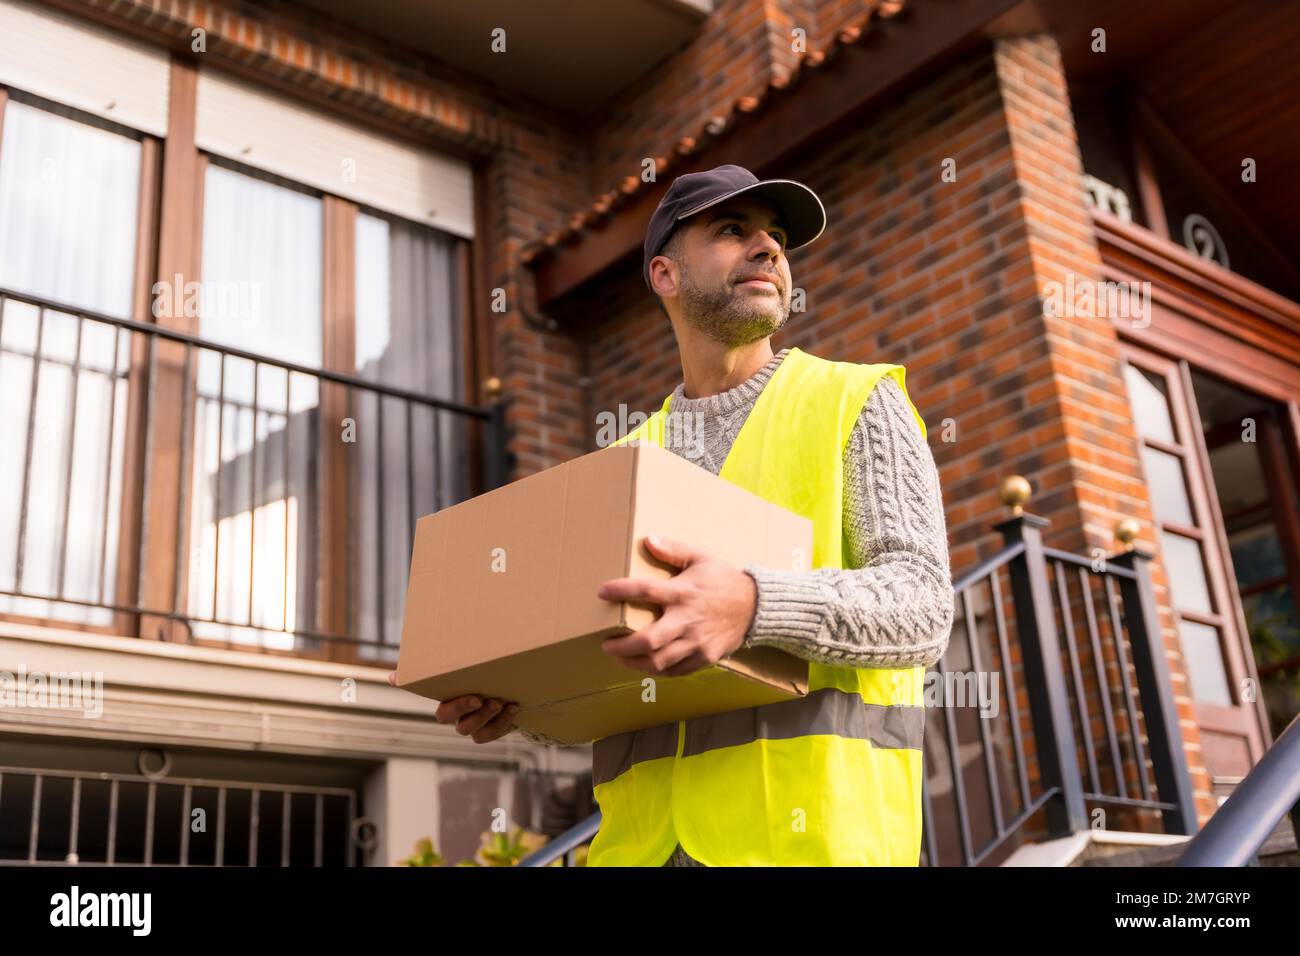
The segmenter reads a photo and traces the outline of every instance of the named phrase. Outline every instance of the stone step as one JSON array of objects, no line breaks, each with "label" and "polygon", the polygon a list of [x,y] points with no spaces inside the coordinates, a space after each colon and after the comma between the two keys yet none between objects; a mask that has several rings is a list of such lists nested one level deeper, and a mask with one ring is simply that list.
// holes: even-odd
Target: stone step
[{"label": "stone step", "polygon": [[[1161,867],[1174,866],[1184,850],[1184,844],[1174,844],[1138,847],[1110,844],[1111,852],[1088,853],[1095,845],[1091,846],[1071,865],[1082,866]],[[1300,866],[1300,854],[1290,820],[1284,817],[1262,846],[1258,854],[1260,866]]]}]

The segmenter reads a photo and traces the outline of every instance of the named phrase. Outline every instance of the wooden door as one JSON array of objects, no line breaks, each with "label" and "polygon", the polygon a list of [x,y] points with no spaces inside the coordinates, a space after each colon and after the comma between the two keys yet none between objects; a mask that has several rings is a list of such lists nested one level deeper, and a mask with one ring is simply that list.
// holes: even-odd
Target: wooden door
[{"label": "wooden door", "polygon": [[1141,447],[1143,467],[1156,521],[1160,558],[1166,574],[1205,759],[1211,778],[1243,777],[1264,752],[1266,738],[1257,691],[1258,678],[1241,607],[1191,383],[1188,362],[1174,360],[1124,342],[1125,372]]}]

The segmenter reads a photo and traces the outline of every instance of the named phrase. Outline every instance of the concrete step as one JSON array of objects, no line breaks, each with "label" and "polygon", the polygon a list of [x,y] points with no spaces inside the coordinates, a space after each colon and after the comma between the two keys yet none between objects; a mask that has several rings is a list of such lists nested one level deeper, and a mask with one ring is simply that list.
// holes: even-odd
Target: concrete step
[{"label": "concrete step", "polygon": [[[1059,839],[1019,847],[1001,866],[1056,867],[1156,867],[1173,866],[1184,851],[1190,836],[1099,830],[1090,830]],[[1283,818],[1259,851],[1260,866],[1300,866],[1300,854],[1289,818]]]},{"label": "concrete step", "polygon": [[[1150,867],[1174,866],[1184,847],[1168,845],[1130,848],[1117,852],[1084,857],[1074,865],[1085,866],[1127,866]],[[1300,867],[1300,850],[1289,818],[1284,817],[1263,844],[1258,854],[1260,866]]]}]

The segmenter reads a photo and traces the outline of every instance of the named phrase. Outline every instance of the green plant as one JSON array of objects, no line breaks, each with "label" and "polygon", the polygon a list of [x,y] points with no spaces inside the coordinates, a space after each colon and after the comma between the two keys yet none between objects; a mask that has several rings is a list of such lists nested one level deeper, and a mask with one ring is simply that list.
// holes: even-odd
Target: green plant
[{"label": "green plant", "polygon": [[406,859],[399,862],[399,865],[417,867],[427,867],[444,865],[442,856],[434,849],[431,838],[426,837],[416,841],[414,853]]},{"label": "green plant", "polygon": [[1257,661],[1262,664],[1269,664],[1286,659],[1292,652],[1288,645],[1295,640],[1296,634],[1285,615],[1276,612],[1269,614],[1248,614],[1248,630],[1250,639],[1255,649]]},{"label": "green plant", "polygon": [[518,826],[507,833],[487,831],[481,834],[482,843],[475,857],[487,866],[514,866],[525,856],[546,844],[547,838],[543,835]]},{"label": "green plant", "polygon": [[[441,855],[434,849],[431,838],[423,838],[416,843],[414,854],[398,863],[404,866],[420,866],[493,867],[517,865],[522,858],[546,845],[549,841],[544,835],[521,827],[516,827],[507,833],[484,831],[481,835],[481,844],[473,858],[461,860],[453,864],[446,863]],[[574,854],[574,866],[586,866],[588,844],[577,847]],[[551,866],[563,866],[563,861],[558,859],[546,865]]]}]

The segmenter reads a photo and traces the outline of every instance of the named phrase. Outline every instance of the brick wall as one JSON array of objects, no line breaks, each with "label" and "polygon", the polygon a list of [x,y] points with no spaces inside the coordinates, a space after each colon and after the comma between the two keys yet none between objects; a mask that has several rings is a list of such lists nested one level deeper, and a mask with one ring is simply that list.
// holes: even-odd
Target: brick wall
[{"label": "brick wall", "polygon": [[[725,113],[736,100],[761,93],[771,79],[789,77],[799,57],[792,42],[794,29],[802,29],[807,53],[826,49],[839,29],[864,22],[875,9],[892,15],[902,3],[852,0],[721,0],[690,46],[669,57],[611,101],[591,139],[591,174],[598,193],[614,188],[626,176],[639,174],[644,157],[662,157],[680,138],[694,136],[709,118]],[[877,22],[871,29],[889,30]]]}]

